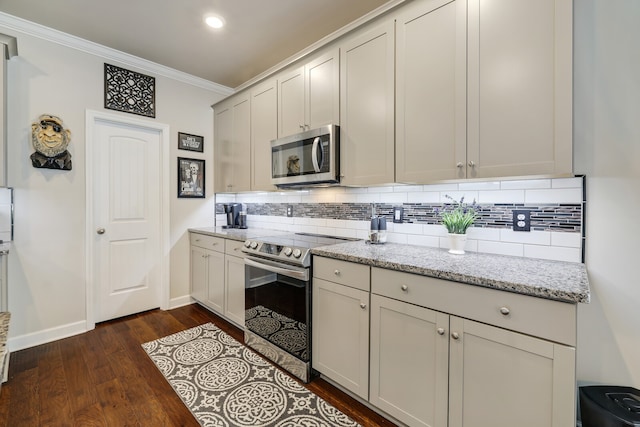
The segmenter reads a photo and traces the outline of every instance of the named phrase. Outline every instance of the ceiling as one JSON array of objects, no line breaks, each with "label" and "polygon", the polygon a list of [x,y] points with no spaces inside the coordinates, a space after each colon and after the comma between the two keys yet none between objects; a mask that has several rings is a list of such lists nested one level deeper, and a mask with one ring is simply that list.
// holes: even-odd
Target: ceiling
[{"label": "ceiling", "polygon": [[[0,11],[51,28],[226,86],[234,88],[294,55],[310,45],[360,17],[392,0],[107,0],[0,0]],[[205,25],[203,16],[212,14],[223,16],[227,25],[217,31]]]}]

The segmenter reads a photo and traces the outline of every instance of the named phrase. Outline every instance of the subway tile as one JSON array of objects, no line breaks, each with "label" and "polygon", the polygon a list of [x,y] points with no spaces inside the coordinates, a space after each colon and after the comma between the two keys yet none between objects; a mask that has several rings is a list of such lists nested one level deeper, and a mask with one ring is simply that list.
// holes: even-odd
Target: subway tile
[{"label": "subway tile", "polygon": [[406,203],[408,199],[407,194],[408,193],[403,192],[401,193],[382,193],[380,198],[380,202],[382,203],[393,204],[401,204]]},{"label": "subway tile", "polygon": [[369,193],[390,193],[394,192],[394,187],[392,186],[379,186],[375,187],[369,187],[368,190]]},{"label": "subway tile", "polygon": [[582,189],[583,183],[583,179],[580,177],[575,177],[573,178],[558,178],[552,179],[552,188],[577,188]]},{"label": "subway tile", "polygon": [[478,241],[478,251],[484,253],[488,253],[502,255],[517,256],[522,257],[524,252],[523,251],[523,244],[488,241]]},{"label": "subway tile", "polygon": [[440,238],[435,236],[421,235],[407,235],[407,243],[413,245],[433,247],[438,248],[439,244]]},{"label": "subway tile", "polygon": [[440,224],[424,224],[423,227],[423,232],[425,235],[436,236],[446,236],[447,232],[446,227]]},{"label": "subway tile", "polygon": [[469,238],[479,240],[500,241],[500,229],[495,228],[475,227],[471,226],[467,231]]},{"label": "subway tile", "polygon": [[3,242],[7,242],[11,241],[11,232],[9,231],[4,231],[0,232],[0,240]]},{"label": "subway tile", "polygon": [[478,191],[453,191],[451,192],[441,192],[440,197],[440,203],[451,203],[451,200],[446,196],[448,196],[459,202],[463,197],[465,203],[471,204],[474,200],[478,201]]},{"label": "subway tile", "polygon": [[424,186],[422,185],[407,185],[403,186],[397,186],[393,187],[393,191],[396,192],[408,192],[406,193],[413,192],[420,192],[424,191]]},{"label": "subway tile", "polygon": [[393,243],[406,244],[407,244],[407,236],[406,234],[398,233],[387,233],[387,242]]},{"label": "subway tile", "polygon": [[413,192],[407,193],[407,203],[440,203],[440,192],[432,191],[423,191],[419,192]]},{"label": "subway tile", "polygon": [[567,247],[580,248],[582,243],[582,238],[581,233],[573,233],[555,232],[551,232],[551,246],[560,246]]},{"label": "subway tile", "polygon": [[504,242],[508,242],[526,244],[547,245],[547,246],[551,244],[551,233],[547,232],[538,232],[534,231],[528,232],[517,232],[512,230],[504,229],[499,231],[501,236],[500,240]]},{"label": "subway tile", "polygon": [[8,188],[0,188],[0,205],[10,205],[12,201],[11,200],[12,189]]},{"label": "subway tile", "polygon": [[319,226],[315,229],[317,230],[316,233],[326,235],[332,236],[336,235],[336,229],[331,227],[325,227]]},{"label": "subway tile", "polygon": [[345,193],[356,194],[368,193],[369,191],[367,187],[346,187],[345,189]]},{"label": "subway tile", "polygon": [[477,182],[469,182],[465,183],[465,182],[459,184],[459,191],[463,191],[463,192],[467,191],[478,190],[500,190],[500,181],[487,181],[485,182],[479,181]]},{"label": "subway tile", "polygon": [[357,203],[357,195],[358,193],[345,192],[340,194],[336,194],[335,201],[337,203]]},{"label": "subway tile", "polygon": [[311,225],[319,227],[325,227],[326,225],[326,219],[322,218],[311,218],[309,221],[309,225]]},{"label": "subway tile", "polygon": [[492,203],[497,204],[513,204],[517,203],[521,204],[524,203],[525,197],[525,190],[499,190],[497,191],[479,191],[479,195],[477,201],[482,204],[488,204]]},{"label": "subway tile", "polygon": [[572,248],[548,246],[525,245],[524,250],[524,257],[573,262],[581,262],[581,250],[578,248]]},{"label": "subway tile", "polygon": [[448,184],[432,184],[424,185],[424,191],[432,192],[433,191],[439,192],[458,191],[458,184],[452,183]]},{"label": "subway tile", "polygon": [[380,198],[380,193],[363,193],[357,195],[357,203],[380,203],[381,197]]},{"label": "subway tile", "polygon": [[551,179],[533,179],[531,180],[518,180],[500,181],[501,189],[505,190],[526,189],[546,189],[551,188]]},{"label": "subway tile", "polygon": [[412,234],[424,234],[423,229],[423,225],[419,224],[408,224],[402,223],[404,224],[393,224],[393,230],[395,233]]},{"label": "subway tile", "polygon": [[540,204],[549,203],[581,204],[582,200],[582,189],[575,188],[577,189],[555,189],[539,190],[533,189],[525,191],[525,203],[529,204],[542,203]]}]

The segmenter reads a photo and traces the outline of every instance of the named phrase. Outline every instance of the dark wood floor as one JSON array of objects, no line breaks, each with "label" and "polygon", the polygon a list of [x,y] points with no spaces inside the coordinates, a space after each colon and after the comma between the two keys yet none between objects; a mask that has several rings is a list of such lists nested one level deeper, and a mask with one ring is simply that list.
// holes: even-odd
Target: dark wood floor
[{"label": "dark wood floor", "polygon": [[[3,384],[0,393],[0,426],[199,426],[197,422],[143,350],[140,344],[208,322],[212,322],[238,340],[243,341],[242,331],[196,304],[167,311],[155,310],[99,324],[94,331],[12,353],[10,361],[9,381]],[[321,379],[317,379],[306,386],[311,390],[364,426],[395,426],[393,424]]]}]

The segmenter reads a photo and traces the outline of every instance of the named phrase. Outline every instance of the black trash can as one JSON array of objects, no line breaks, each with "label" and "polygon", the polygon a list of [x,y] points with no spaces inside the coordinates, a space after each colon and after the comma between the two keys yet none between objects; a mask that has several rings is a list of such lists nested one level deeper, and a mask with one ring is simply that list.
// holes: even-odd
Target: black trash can
[{"label": "black trash can", "polygon": [[579,388],[580,410],[582,423],[582,427],[640,427],[640,391],[634,388],[618,386],[584,386]]}]

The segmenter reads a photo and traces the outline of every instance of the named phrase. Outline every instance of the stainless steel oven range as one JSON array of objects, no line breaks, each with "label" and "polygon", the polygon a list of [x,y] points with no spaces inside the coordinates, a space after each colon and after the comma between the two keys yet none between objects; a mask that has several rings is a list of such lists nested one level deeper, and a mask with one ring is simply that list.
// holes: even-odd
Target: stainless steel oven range
[{"label": "stainless steel oven range", "polygon": [[245,254],[245,343],[303,381],[308,382],[311,377],[311,279],[312,275],[311,248],[339,243],[350,239],[302,233],[246,240],[242,250]]}]

